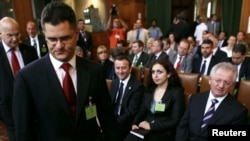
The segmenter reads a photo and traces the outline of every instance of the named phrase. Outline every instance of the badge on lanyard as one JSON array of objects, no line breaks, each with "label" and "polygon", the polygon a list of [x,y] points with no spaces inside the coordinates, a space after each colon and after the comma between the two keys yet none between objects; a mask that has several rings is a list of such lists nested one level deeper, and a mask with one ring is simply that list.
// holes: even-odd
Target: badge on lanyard
[{"label": "badge on lanyard", "polygon": [[92,97],[89,97],[89,105],[85,107],[86,119],[88,120],[96,117],[97,115],[96,106],[94,103],[93,105],[91,99],[92,101]]},{"label": "badge on lanyard", "polygon": [[160,112],[164,112],[165,110],[165,103],[163,103],[160,101],[156,103],[155,107],[155,111]]}]

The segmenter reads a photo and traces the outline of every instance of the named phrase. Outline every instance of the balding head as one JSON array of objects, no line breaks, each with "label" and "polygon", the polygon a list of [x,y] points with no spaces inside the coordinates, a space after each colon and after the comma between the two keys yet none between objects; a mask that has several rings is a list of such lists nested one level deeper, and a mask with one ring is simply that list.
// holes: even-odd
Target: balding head
[{"label": "balding head", "polygon": [[17,47],[20,41],[20,27],[17,21],[10,17],[5,17],[0,20],[0,35],[2,40],[8,47],[13,48]]}]

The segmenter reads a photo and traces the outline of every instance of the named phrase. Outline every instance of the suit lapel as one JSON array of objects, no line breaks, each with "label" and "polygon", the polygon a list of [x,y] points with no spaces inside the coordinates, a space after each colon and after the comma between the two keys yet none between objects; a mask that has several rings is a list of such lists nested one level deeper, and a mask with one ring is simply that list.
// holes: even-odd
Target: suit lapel
[{"label": "suit lapel", "polygon": [[116,96],[119,85],[119,79],[114,79],[116,80],[113,80],[111,85],[110,94],[112,102],[113,103],[114,103]]},{"label": "suit lapel", "polygon": [[10,77],[14,79],[10,64],[7,57],[6,53],[3,46],[2,42],[0,42],[0,60],[3,60],[1,62],[4,67],[3,68],[8,70],[6,71],[9,75]]},{"label": "suit lapel", "polygon": [[[63,89],[60,83],[55,71],[51,62],[49,58],[49,55],[47,55],[46,58],[44,58],[46,62],[45,61],[45,65],[47,65],[47,67],[43,67],[47,69],[41,72],[47,72],[45,73],[44,73],[45,79],[46,77],[47,84],[50,89],[50,94],[53,94],[55,100],[54,102],[67,113],[67,115],[71,117],[70,111],[65,98],[64,95]],[[46,86],[46,83],[45,84]]]},{"label": "suit lapel", "polygon": [[134,80],[133,80],[132,76],[131,76],[128,82],[123,95],[122,102],[123,104],[123,101],[127,101],[124,99],[127,99],[131,93],[132,87],[133,89],[133,84]]},{"label": "suit lapel", "polygon": [[84,108],[85,105],[84,105],[87,100],[88,89],[90,84],[90,75],[89,68],[87,68],[86,62],[85,62],[81,59],[77,57],[76,60],[77,77],[77,110],[76,115],[77,113],[77,119]]}]

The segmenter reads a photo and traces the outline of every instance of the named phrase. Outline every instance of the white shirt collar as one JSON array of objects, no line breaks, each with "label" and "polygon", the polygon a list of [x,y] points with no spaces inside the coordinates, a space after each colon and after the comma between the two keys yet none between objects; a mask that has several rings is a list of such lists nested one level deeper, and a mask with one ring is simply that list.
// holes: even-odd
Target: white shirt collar
[{"label": "white shirt collar", "polygon": [[[3,46],[6,53],[9,52],[11,48],[7,45],[6,45],[4,41],[2,39]],[[15,49],[19,51],[19,47],[17,47],[19,46],[15,47]]]},{"label": "white shirt collar", "polygon": [[[66,62],[62,62],[53,57],[50,53],[49,55],[50,59],[55,70],[61,69],[60,68],[63,63],[64,63]],[[72,59],[67,62],[67,63],[71,64],[72,68],[75,69],[76,69],[76,55],[75,55],[71,58]]]}]

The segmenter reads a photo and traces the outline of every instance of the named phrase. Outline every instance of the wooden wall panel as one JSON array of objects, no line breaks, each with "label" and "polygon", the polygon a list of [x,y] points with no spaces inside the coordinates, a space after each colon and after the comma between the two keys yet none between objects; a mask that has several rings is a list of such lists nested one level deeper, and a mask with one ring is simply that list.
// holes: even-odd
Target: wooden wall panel
[{"label": "wooden wall panel", "polygon": [[20,0],[13,0],[14,11],[15,13],[15,18],[20,25],[21,29],[21,40],[23,40],[27,37],[28,37],[26,30],[26,23],[28,20],[32,20],[33,19],[32,6],[31,0],[26,0],[25,2]]},{"label": "wooden wall panel", "polygon": [[[250,15],[250,7],[249,9],[250,1],[248,0],[243,0],[242,3],[241,19],[240,23],[240,27],[239,31],[240,30],[247,32],[248,24],[248,19]],[[248,40],[249,42],[250,37],[250,33],[247,34]]]},{"label": "wooden wall panel", "polygon": [[106,32],[92,32],[93,47],[92,52],[92,56],[94,60],[97,60],[97,55],[96,51],[98,46],[101,45],[105,45],[109,50],[109,42],[108,33]]},{"label": "wooden wall panel", "polygon": [[113,3],[117,5],[117,8],[120,14],[120,16],[128,25],[130,29],[138,18],[138,13],[140,13],[142,14],[142,18],[143,26],[146,27],[146,0],[123,0],[125,1],[119,0],[107,0],[107,17],[109,17],[109,11]]}]

